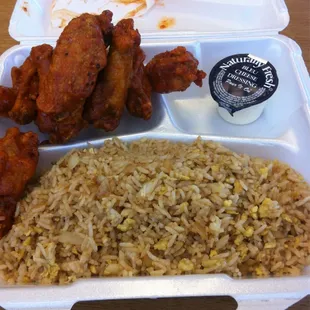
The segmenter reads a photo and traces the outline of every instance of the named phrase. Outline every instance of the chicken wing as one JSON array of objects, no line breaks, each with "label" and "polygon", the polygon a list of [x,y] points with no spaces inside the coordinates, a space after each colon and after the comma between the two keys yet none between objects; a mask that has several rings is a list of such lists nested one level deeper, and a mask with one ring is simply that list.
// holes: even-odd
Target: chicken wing
[{"label": "chicken wing", "polygon": [[[84,14],[72,20],[64,30],[59,39],[53,54],[49,60],[50,66],[43,62],[43,69],[41,60],[39,63],[39,75],[40,83],[37,104],[39,112],[36,123],[41,131],[50,133],[50,143],[64,143],[75,135],[88,124],[82,118],[83,107],[86,99],[90,96],[94,89],[98,74],[106,65],[107,61],[107,55],[105,41],[105,37],[109,37],[112,27],[112,13],[109,11],[104,11],[101,15],[97,16],[88,14]],[[48,122],[44,123],[46,119]]]},{"label": "chicken wing", "polygon": [[100,75],[99,80],[93,93],[86,105],[84,115],[85,119],[94,124],[95,127],[104,129],[107,131],[112,131],[118,127],[126,102],[133,69],[133,61],[135,49],[140,45],[141,40],[139,32],[134,29],[134,23],[132,19],[122,19],[115,27],[112,32],[112,40],[108,57],[108,63],[106,68]]},{"label": "chicken wing", "polygon": [[39,157],[38,148],[39,141],[37,135],[31,132],[26,133],[22,133],[16,128],[12,128],[7,131],[5,138],[0,139],[0,238],[9,231],[12,225],[14,217],[17,202],[22,196],[26,185],[33,176],[35,172]]},{"label": "chicken wing", "polygon": [[13,89],[1,86],[0,87],[0,116],[7,117],[8,117],[8,113],[12,108],[14,105],[16,99],[16,95]]},{"label": "chicken wing", "polygon": [[185,91],[191,84],[193,82],[200,87],[202,86],[202,81],[206,76],[205,72],[197,69],[199,62],[191,53],[187,51],[185,47],[180,47],[180,46],[172,50],[157,55],[146,65],[146,71],[150,81],[153,91],[160,93],[167,93],[179,91]]},{"label": "chicken wing", "polygon": [[135,52],[133,68],[133,74],[128,94],[128,98],[126,103],[127,109],[131,115],[147,120],[151,118],[152,112],[152,108],[151,97],[152,89],[150,83],[146,74],[144,65],[143,63],[145,59],[145,54],[142,49],[138,47]]},{"label": "chicken wing", "polygon": [[[37,69],[33,62],[31,53],[20,68],[13,67],[11,72],[13,84],[13,88],[17,95],[14,105],[9,113],[9,117],[17,123],[23,125],[31,123],[35,118],[37,109],[36,106],[35,98],[33,98],[33,95],[30,95],[30,90],[33,89],[33,80],[37,74]],[[33,49],[40,49],[44,48],[44,45],[31,48]]]},{"label": "chicken wing", "polygon": [[32,48],[30,55],[25,61],[20,68],[13,67],[11,73],[13,85],[13,88],[17,95],[17,97],[13,107],[9,113],[9,117],[17,123],[22,125],[27,124],[31,122],[35,119],[37,110],[36,105],[36,99],[38,95],[38,79],[37,68],[34,62],[33,55],[34,54],[38,55],[45,52],[45,50],[50,48],[50,45],[44,44]]}]

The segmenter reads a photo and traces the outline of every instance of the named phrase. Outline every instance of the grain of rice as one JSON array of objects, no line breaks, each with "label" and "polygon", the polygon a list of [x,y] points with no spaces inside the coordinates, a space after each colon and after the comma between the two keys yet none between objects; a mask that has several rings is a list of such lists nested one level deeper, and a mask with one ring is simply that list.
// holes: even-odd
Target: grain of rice
[{"label": "grain of rice", "polygon": [[[9,284],[20,283],[65,284],[82,277],[98,276],[175,275],[194,273],[224,273],[236,277],[244,276],[299,275],[305,264],[310,264],[310,218],[309,213],[310,189],[308,184],[295,172],[286,165],[276,161],[265,160],[231,152],[218,144],[197,139],[193,144],[173,143],[168,141],[143,139],[127,145],[117,139],[111,139],[100,149],[73,150],[63,158],[44,175],[37,186],[30,189],[27,196],[19,202],[16,223],[11,230],[0,242],[0,277]],[[134,221],[134,225],[125,226],[129,219]],[[154,246],[162,240],[166,240],[159,246]],[[121,223],[123,231],[117,228]],[[235,193],[235,183],[239,186]]]},{"label": "grain of rice", "polygon": [[267,224],[265,223],[263,224],[259,227],[259,228],[254,231],[254,235],[258,235],[262,233],[267,227]]},{"label": "grain of rice", "polygon": [[[167,245],[168,249],[170,250],[175,242],[176,238],[177,238],[177,234],[176,234],[172,235],[172,236],[169,241]],[[169,251],[166,251],[166,253],[169,253]]]}]

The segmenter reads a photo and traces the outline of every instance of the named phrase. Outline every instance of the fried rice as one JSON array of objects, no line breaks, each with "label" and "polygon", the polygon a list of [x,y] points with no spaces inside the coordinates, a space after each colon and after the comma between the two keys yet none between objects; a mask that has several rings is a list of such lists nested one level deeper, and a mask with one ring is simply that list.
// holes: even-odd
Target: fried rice
[{"label": "fried rice", "polygon": [[224,273],[234,277],[253,277],[292,275],[299,275],[310,262],[310,187],[298,173],[283,163],[237,154],[216,143],[197,140],[191,144],[170,142],[165,140],[141,140],[127,144],[117,139],[108,140],[101,149],[92,148],[70,152],[41,177],[39,184],[29,189],[25,198],[19,202],[14,227],[0,242],[0,276],[7,283],[67,284],[79,278],[129,276],[152,276],[194,274]]}]

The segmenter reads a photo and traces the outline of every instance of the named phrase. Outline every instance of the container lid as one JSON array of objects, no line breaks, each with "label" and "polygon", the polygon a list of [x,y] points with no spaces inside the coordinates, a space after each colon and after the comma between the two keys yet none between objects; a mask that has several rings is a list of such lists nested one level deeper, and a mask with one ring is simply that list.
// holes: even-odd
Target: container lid
[{"label": "container lid", "polygon": [[18,0],[11,18],[9,29],[11,37],[21,42],[28,41],[56,41],[68,21],[84,12],[99,13],[106,9],[113,11],[115,22],[124,17],[133,17],[136,25],[143,37],[150,38],[200,36],[207,36],[212,37],[238,35],[276,33],[284,29],[289,24],[289,15],[284,0],[257,0],[253,1],[245,0]]},{"label": "container lid", "polygon": [[[277,90],[279,82],[277,72],[274,66],[268,61],[250,54],[237,54],[226,57],[221,60],[214,66],[209,75],[209,82],[211,97],[217,102],[220,107],[224,109],[233,117],[235,113],[247,109],[248,112],[250,107],[256,107],[270,98]],[[246,121],[244,120],[244,125]]]}]

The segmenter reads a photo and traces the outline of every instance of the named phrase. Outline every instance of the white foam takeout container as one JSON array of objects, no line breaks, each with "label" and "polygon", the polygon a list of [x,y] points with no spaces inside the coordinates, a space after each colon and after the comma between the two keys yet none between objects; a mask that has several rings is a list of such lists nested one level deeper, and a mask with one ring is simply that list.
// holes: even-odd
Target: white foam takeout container
[{"label": "white foam takeout container", "polygon": [[[132,117],[125,113],[120,126],[113,134],[90,128],[84,131],[70,144],[63,146],[40,146],[40,160],[38,170],[39,174],[71,149],[88,147],[90,143],[96,146],[101,146],[106,138],[117,135],[126,141],[131,141],[142,137],[170,139],[174,141],[193,141],[199,134],[205,139],[211,139],[219,142],[236,151],[271,159],[276,158],[289,164],[300,172],[310,183],[310,166],[308,162],[310,147],[310,81],[299,46],[292,40],[278,33],[289,24],[289,16],[284,0],[162,0],[165,6],[157,5],[144,15],[136,19],[136,25],[143,37],[143,47],[149,60],[153,55],[180,45],[186,46],[199,60],[201,68],[208,73],[217,62],[227,56],[239,53],[250,53],[269,61],[274,65],[277,70],[280,82],[278,90],[270,100],[261,117],[254,123],[242,126],[229,124],[218,115],[216,105],[211,102],[207,79],[201,89],[193,85],[185,92],[166,95],[153,95],[154,113],[152,119],[147,122]],[[310,293],[310,270],[306,267],[302,276],[296,277],[253,279],[234,279],[222,274],[167,277],[109,278],[80,280],[69,286],[0,286],[0,305],[6,309],[70,309],[76,301],[120,299],[228,295],[236,299],[240,309],[284,309]],[[11,36],[21,43],[9,49],[0,58],[0,85],[11,86],[10,72],[12,66],[19,66],[29,54],[31,46],[46,43],[54,44],[62,30],[51,26],[51,12],[52,0],[18,0],[12,16],[9,29]],[[174,27],[163,30],[158,30],[158,21],[164,17],[174,17],[176,22]],[[0,136],[4,136],[6,128],[17,125],[8,120],[0,118]],[[38,131],[37,127],[31,124],[20,129]],[[79,8],[79,2],[85,0],[73,0]]]}]

